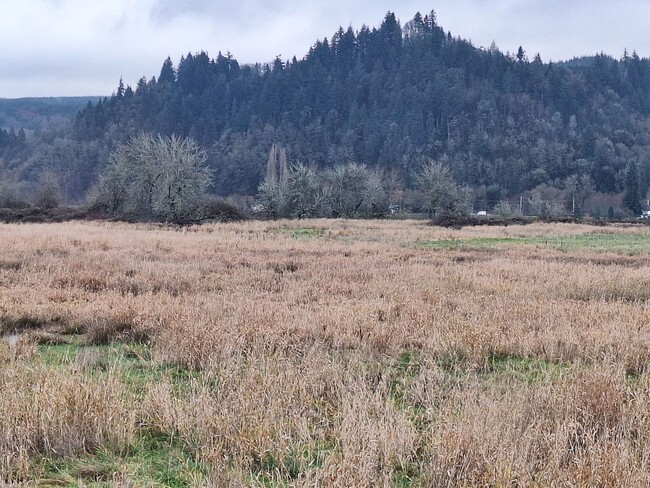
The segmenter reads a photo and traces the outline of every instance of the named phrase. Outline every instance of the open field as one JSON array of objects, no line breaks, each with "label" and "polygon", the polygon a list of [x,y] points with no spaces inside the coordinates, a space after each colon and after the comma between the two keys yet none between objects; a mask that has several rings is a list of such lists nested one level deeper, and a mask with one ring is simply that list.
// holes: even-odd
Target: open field
[{"label": "open field", "polygon": [[180,230],[154,226],[99,223],[0,225],[0,483],[39,486],[535,486],[650,486],[650,227],[601,227],[555,224],[448,230],[408,221],[293,221],[208,225]]}]

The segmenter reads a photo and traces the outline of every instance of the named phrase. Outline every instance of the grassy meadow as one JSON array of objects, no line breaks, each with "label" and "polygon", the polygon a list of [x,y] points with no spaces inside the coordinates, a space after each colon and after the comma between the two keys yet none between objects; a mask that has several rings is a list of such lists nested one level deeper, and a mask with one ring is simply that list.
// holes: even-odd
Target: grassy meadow
[{"label": "grassy meadow", "polygon": [[0,225],[0,485],[59,486],[455,487],[460,486],[650,486],[650,227],[552,224],[449,230],[414,221],[317,221],[219,223],[180,229],[149,225],[86,223]]}]

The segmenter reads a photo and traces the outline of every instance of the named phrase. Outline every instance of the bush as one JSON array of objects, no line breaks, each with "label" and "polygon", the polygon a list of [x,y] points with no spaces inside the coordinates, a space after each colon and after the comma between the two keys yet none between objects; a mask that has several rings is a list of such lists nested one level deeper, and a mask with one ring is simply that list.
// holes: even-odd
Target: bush
[{"label": "bush", "polygon": [[23,184],[3,182],[4,183],[0,183],[0,208],[5,209],[24,209],[29,207],[29,203],[25,200],[23,196],[26,192],[25,185]]},{"label": "bush", "polygon": [[247,213],[235,205],[215,197],[205,197],[198,206],[197,213],[199,220],[208,220],[224,222],[233,222],[247,220],[249,217]]},{"label": "bush", "polygon": [[20,208],[0,208],[0,222],[9,223],[37,223],[60,222],[75,220],[80,220],[86,218],[88,209],[81,207],[60,206],[53,208],[48,208],[27,206]]}]

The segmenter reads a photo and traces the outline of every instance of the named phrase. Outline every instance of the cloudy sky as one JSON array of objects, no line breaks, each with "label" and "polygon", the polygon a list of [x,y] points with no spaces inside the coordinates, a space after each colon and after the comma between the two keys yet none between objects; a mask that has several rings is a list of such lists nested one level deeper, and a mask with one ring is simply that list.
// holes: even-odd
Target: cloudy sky
[{"label": "cloudy sky", "polygon": [[494,39],[502,51],[515,51],[520,44],[531,54],[540,52],[544,60],[558,60],[603,51],[620,58],[624,48],[637,51],[641,57],[650,57],[650,38],[647,34],[647,22],[650,17],[650,3],[646,0],[255,0],[0,0],[0,98],[38,96],[111,95],[121,76],[127,84],[134,85],[141,76],[157,76],[164,59],[169,55],[176,64],[182,54],[204,50],[214,57],[220,51],[229,51],[242,63],[267,62],[279,55],[284,59],[303,56],[316,39],[330,37],[339,25],[359,28],[363,25],[378,26],[387,11],[394,11],[403,23],[412,18],[416,11],[427,12],[435,8],[440,26],[471,41],[478,46],[489,46]]}]

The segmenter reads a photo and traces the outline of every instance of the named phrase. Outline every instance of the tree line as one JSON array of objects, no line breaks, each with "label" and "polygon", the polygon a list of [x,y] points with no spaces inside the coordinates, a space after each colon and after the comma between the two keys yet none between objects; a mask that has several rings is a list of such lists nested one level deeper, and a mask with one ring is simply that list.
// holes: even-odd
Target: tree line
[{"label": "tree line", "polygon": [[379,218],[405,210],[402,206],[407,202],[409,211],[426,212],[431,216],[440,215],[453,216],[469,213],[469,191],[456,184],[448,168],[438,162],[430,161],[423,165],[415,177],[414,190],[405,197],[403,186],[396,180],[394,172],[368,168],[366,165],[353,162],[338,164],[320,171],[316,167],[298,163],[291,165],[287,162],[286,149],[275,146],[271,148],[265,177],[258,190],[257,204],[254,210],[273,218],[309,218],[314,217]]},{"label": "tree line", "polygon": [[[277,60],[269,64],[241,65],[228,53],[212,58],[204,52],[186,54],[176,65],[168,57],[157,78],[142,78],[134,88],[120,82],[115,94],[83,109],[70,129],[35,136],[0,149],[3,178],[19,181],[37,181],[46,170],[57,173],[64,196],[74,201],[84,197],[112,162],[112,152],[142,133],[193,140],[204,150],[205,164],[212,176],[208,191],[222,196],[272,194],[268,173],[269,149],[275,145],[283,149],[292,167],[316,172],[322,188],[334,188],[335,173],[368,174],[365,181],[384,181],[388,173],[407,192],[415,190],[424,167],[432,161],[440,161],[460,188],[471,188],[476,208],[492,210],[494,206],[524,196],[527,203],[534,195],[544,207],[569,199],[573,210],[586,201],[583,195],[624,195],[624,207],[638,213],[650,185],[650,61],[626,50],[619,60],[603,54],[559,63],[544,63],[539,54],[530,56],[522,46],[513,53],[503,52],[496,46],[479,47],[442,29],[433,11],[401,25],[390,12],[378,28],[338,29],[331,38],[317,41],[303,59]],[[350,211],[329,204],[330,213]]]}]

